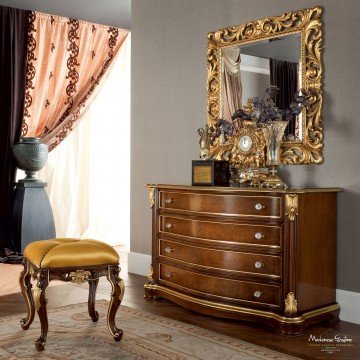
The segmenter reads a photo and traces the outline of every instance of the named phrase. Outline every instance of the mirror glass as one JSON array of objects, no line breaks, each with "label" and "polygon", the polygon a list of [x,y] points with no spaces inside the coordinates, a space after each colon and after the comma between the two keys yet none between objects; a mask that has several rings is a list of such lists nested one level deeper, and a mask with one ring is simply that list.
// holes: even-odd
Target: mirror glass
[{"label": "mirror glass", "polygon": [[[244,106],[249,98],[262,97],[266,88],[272,85],[279,87],[279,92],[276,100],[276,104],[279,109],[288,109],[291,101],[294,95],[302,86],[301,51],[301,33],[294,33],[288,35],[276,37],[269,39],[246,43],[233,45],[222,49],[221,67],[221,117],[231,123],[231,117],[235,111]],[[302,113],[296,118],[290,122],[285,133],[286,141],[301,141],[303,132]]]}]

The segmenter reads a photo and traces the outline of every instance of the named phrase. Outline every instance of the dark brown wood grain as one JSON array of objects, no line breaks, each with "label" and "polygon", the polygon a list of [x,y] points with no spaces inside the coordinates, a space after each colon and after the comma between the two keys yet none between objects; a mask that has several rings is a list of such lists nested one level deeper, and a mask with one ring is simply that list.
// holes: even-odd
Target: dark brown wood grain
[{"label": "dark brown wood grain", "polygon": [[209,194],[200,192],[196,193],[163,191],[160,190],[160,208],[168,209],[172,209],[202,213],[227,214],[238,217],[241,216],[279,218],[281,217],[281,197],[266,194],[260,197],[255,194],[234,195],[230,194]]},{"label": "dark brown wood grain", "polygon": [[[308,325],[321,320],[337,320],[339,311],[335,298],[336,258],[336,200],[338,189],[308,189],[272,191],[267,190],[196,187],[157,185],[155,189],[155,205],[153,209],[153,274],[150,286],[145,286],[145,296],[149,299],[164,297],[190,309],[206,314],[264,322],[274,327],[275,332],[291,335],[301,334]],[[298,204],[297,209],[291,209],[291,201],[294,197]],[[254,314],[250,309],[261,308],[265,311]],[[266,305],[271,310],[273,314],[266,314]],[[234,305],[231,310],[222,304]],[[201,299],[209,300],[210,304],[204,304]],[[257,290],[262,296],[253,297]],[[257,203],[263,206],[256,209]]]},{"label": "dark brown wood grain", "polygon": [[271,278],[280,280],[281,274],[281,257],[277,256],[260,254],[245,253],[241,252],[217,250],[191,245],[181,243],[173,241],[160,239],[160,256],[185,262],[192,264],[203,266],[216,269],[226,269],[227,271],[242,272],[245,277],[247,272],[250,275],[258,275],[271,276]]},{"label": "dark brown wood grain", "polygon": [[91,318],[93,322],[97,322],[99,318],[99,314],[98,313],[95,309],[95,304],[96,292],[99,280],[100,279],[96,279],[88,281],[89,285],[89,290],[88,305],[88,309],[89,315]]},{"label": "dark brown wood grain", "polygon": [[322,193],[318,194],[305,194],[299,198],[298,237],[296,254],[297,266],[297,294],[299,311],[303,311],[310,308],[316,308],[325,304],[335,303],[336,299],[336,246],[337,224],[337,197],[335,193]]},{"label": "dark brown wood grain", "polygon": [[198,239],[210,240],[225,241],[237,244],[242,244],[258,246],[264,246],[281,247],[281,226],[278,225],[256,224],[250,222],[244,224],[236,223],[229,223],[218,219],[218,221],[211,220],[205,221],[197,220],[179,216],[159,216],[160,227],[159,228],[161,234],[168,235],[178,235],[190,237]]},{"label": "dark brown wood grain", "polygon": [[[271,307],[278,307],[280,299],[280,287],[275,285],[269,285],[261,283],[241,281],[221,278],[188,271],[180,268],[164,264],[160,264],[160,271],[159,284],[163,284],[173,287],[182,291],[193,290],[192,292],[187,291],[200,297],[204,297],[221,301],[227,301],[231,299],[235,302],[242,303],[255,306],[271,305]],[[259,297],[255,296],[259,293]]]},{"label": "dark brown wood grain", "polygon": [[29,264],[27,260],[23,260],[23,269],[20,275],[19,281],[21,290],[25,300],[27,309],[27,316],[21,319],[21,326],[25,331],[29,328],[33,321],[35,316],[35,309],[32,291],[31,277]]}]

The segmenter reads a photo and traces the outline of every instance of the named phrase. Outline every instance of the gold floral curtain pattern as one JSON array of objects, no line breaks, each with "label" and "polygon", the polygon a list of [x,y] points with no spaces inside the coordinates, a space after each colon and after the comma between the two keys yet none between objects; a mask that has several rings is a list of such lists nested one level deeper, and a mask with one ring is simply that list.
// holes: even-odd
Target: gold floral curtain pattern
[{"label": "gold floral curtain pattern", "polygon": [[129,31],[127,30],[90,23],[84,21],[36,12],[31,12],[29,17],[28,34],[27,75],[22,136],[33,136],[40,137],[45,144],[49,145],[50,151],[56,147],[73,129],[87,107],[92,101],[111,68],[114,60]]}]

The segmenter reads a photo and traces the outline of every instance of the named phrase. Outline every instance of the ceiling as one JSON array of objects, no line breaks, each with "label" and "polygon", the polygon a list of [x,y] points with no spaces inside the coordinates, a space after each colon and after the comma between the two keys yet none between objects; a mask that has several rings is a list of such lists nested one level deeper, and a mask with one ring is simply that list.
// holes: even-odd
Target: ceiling
[{"label": "ceiling", "polygon": [[131,29],[131,0],[0,0],[0,5],[14,7],[22,9],[39,11],[41,12],[64,16],[101,24],[123,28],[127,29]]}]

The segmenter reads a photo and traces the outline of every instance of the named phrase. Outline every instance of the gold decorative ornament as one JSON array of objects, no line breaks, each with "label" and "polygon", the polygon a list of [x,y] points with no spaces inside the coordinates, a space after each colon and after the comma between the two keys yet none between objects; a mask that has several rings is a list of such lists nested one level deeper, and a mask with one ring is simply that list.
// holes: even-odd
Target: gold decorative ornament
[{"label": "gold decorative ornament", "polygon": [[[239,26],[224,28],[208,34],[207,67],[208,72],[207,85],[207,103],[208,125],[215,125],[221,115],[221,62],[223,49],[235,45],[240,45],[258,41],[276,38],[296,33],[301,34],[301,83],[303,88],[311,94],[307,108],[303,110],[302,141],[287,141],[282,143],[281,164],[319,164],[323,162],[322,91],[322,62],[321,58],[322,48],[322,10],[319,6],[313,8],[294,11],[279,16],[275,16],[253,21]],[[215,155],[217,159],[226,159],[233,147],[219,146],[222,144],[216,143],[211,145],[210,152]],[[230,139],[230,145],[236,141]]]},{"label": "gold decorative ornament", "polygon": [[285,300],[285,308],[284,313],[287,315],[291,316],[296,314],[297,312],[297,301],[293,292],[289,292]]},{"label": "gold decorative ornament", "polygon": [[298,215],[298,195],[296,194],[285,194],[285,215],[288,216],[288,217],[290,221],[294,221],[296,216]]},{"label": "gold decorative ornament", "polygon": [[149,189],[149,198],[150,206],[152,209],[155,203],[155,188],[150,186],[148,187]]},{"label": "gold decorative ornament", "polygon": [[89,271],[79,270],[74,271],[76,272],[71,272],[69,273],[70,281],[79,285],[87,281],[89,278],[91,274]]},{"label": "gold decorative ornament", "polygon": [[153,284],[151,285],[155,284],[155,281],[153,276],[154,274],[154,272],[152,264],[149,266],[148,275],[147,273],[148,284]]},{"label": "gold decorative ornament", "polygon": [[42,291],[41,287],[35,286],[33,291],[33,295],[34,301],[35,309],[37,312],[40,308],[40,299]]}]

